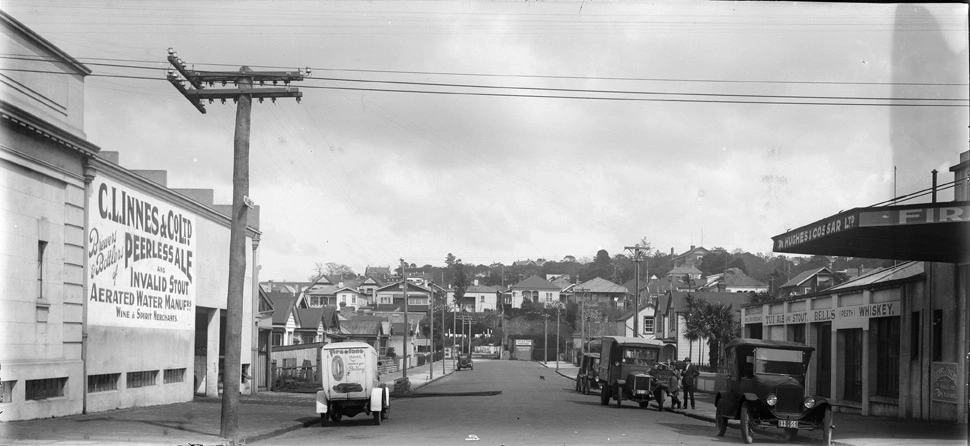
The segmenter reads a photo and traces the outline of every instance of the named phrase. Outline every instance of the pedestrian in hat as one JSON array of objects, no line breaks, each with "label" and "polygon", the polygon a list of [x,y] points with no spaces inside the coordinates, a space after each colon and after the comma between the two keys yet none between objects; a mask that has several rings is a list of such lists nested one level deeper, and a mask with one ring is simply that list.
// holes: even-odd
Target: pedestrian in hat
[{"label": "pedestrian in hat", "polygon": [[684,396],[683,403],[685,410],[689,401],[691,409],[696,409],[695,404],[695,397],[694,392],[696,388],[696,380],[699,373],[696,365],[692,364],[690,357],[685,357],[684,361],[686,365],[683,373],[682,382],[682,388]]}]

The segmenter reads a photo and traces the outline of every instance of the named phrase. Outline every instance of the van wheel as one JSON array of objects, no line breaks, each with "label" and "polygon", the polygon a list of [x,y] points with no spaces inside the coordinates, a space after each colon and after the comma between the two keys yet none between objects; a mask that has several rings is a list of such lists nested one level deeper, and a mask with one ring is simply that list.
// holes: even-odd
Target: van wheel
[{"label": "van wheel", "polygon": [[616,385],[615,386],[615,394],[614,396],[616,400],[616,407],[620,409],[622,402],[622,387],[618,384]]},{"label": "van wheel", "polygon": [[716,434],[718,437],[722,437],[725,435],[728,425],[728,421],[727,417],[719,416],[721,415],[716,415],[716,422],[715,420],[716,428]]},{"label": "van wheel", "polygon": [[827,446],[831,445],[832,439],[833,419],[831,407],[826,407],[824,412],[822,421],[823,443]]},{"label": "van wheel", "polygon": [[372,412],[374,423],[374,424],[378,426],[381,425],[382,419],[381,412],[379,411],[375,411],[373,412]]},{"label": "van wheel", "polygon": [[326,427],[328,423],[327,418],[328,417],[327,413],[321,413],[320,416],[321,425],[322,427]]},{"label": "van wheel", "polygon": [[665,397],[664,392],[663,390],[658,388],[655,392],[654,395],[654,399],[656,400],[658,407],[658,411],[663,411],[664,401],[665,403]]},{"label": "van wheel", "polygon": [[601,405],[605,406],[609,404],[610,400],[610,391],[612,391],[605,386],[606,385],[601,385],[600,388],[601,397],[600,400]]},{"label": "van wheel", "polygon": [[342,418],[342,414],[339,412],[335,410],[334,410],[330,412],[330,417],[332,421],[336,422],[340,422]]},{"label": "van wheel", "polygon": [[750,444],[753,442],[752,429],[752,425],[751,408],[749,403],[746,401],[742,403],[740,417],[740,428],[743,444]]}]

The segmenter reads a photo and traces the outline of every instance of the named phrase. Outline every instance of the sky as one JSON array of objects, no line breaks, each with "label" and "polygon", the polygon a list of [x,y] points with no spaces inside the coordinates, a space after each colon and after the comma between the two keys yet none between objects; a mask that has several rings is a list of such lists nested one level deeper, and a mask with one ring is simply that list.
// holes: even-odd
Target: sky
[{"label": "sky", "polygon": [[953,181],[949,169],[969,147],[967,5],[820,4],[771,2],[340,2],[2,1],[2,9],[94,71],[85,81],[85,133],[103,151],[117,151],[125,168],[167,170],[169,188],[213,188],[217,203],[231,203],[234,104],[209,104],[203,116],[165,80],[168,47],[197,70],[292,71],[309,67],[311,74],[296,84],[304,98],[254,104],[252,116],[250,197],[260,206],[260,280],[307,280],[317,263],[345,263],[361,274],[366,266],[443,265],[448,252],[473,265],[529,259],[593,258],[600,248],[615,256],[643,239],[659,251],[682,253],[694,245],[770,254],[771,237],[850,208],[867,206],[932,186],[930,170],[940,170],[939,183]]}]

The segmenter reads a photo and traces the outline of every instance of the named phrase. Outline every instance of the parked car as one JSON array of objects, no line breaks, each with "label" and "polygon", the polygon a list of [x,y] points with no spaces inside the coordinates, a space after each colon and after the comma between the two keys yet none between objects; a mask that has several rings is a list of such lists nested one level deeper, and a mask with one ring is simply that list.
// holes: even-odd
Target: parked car
[{"label": "parked car", "polygon": [[326,426],[328,417],[334,422],[339,422],[344,415],[351,417],[362,412],[373,417],[374,425],[379,425],[388,417],[390,393],[385,384],[380,381],[378,368],[379,364],[377,351],[367,343],[353,341],[326,344],[321,349],[321,381],[322,389],[316,393],[316,412],[320,414],[322,426]]},{"label": "parked car", "polygon": [[599,389],[599,384],[597,379],[600,356],[600,352],[590,352],[583,355],[580,361],[580,367],[577,374],[576,383],[576,390],[584,394],[588,395],[592,389]]},{"label": "parked car", "polygon": [[728,376],[717,382],[715,399],[717,435],[724,436],[729,419],[739,419],[741,423],[740,429],[743,442],[747,444],[753,442],[752,427],[775,427],[784,429],[786,439],[790,440],[797,436],[799,430],[821,430],[824,443],[830,445],[833,426],[832,407],[824,397],[806,396],[805,387],[805,373],[814,348],[801,343],[741,338],[729,342],[725,347]]},{"label": "parked car", "polygon": [[469,369],[474,370],[474,364],[470,353],[458,353],[457,357],[457,361],[456,370]]},{"label": "parked car", "polygon": [[647,408],[650,400],[656,401],[658,409],[662,411],[671,371],[660,365],[661,360],[670,359],[661,357],[664,345],[662,341],[640,338],[612,336],[602,338],[600,354],[600,363],[597,369],[597,381],[601,388],[601,405],[608,405],[613,398],[617,407],[621,407],[622,401],[628,399],[637,402],[640,408]]}]

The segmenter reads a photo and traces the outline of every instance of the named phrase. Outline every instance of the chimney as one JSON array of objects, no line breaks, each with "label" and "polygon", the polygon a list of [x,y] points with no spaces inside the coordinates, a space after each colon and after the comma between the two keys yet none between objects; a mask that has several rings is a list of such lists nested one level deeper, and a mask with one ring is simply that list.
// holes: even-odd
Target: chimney
[{"label": "chimney", "polygon": [[696,246],[692,244],[691,246],[690,244],[690,250],[694,250],[696,247]]},{"label": "chimney", "polygon": [[672,246],[670,249],[670,255],[672,255],[673,257],[674,253],[674,249]]}]

